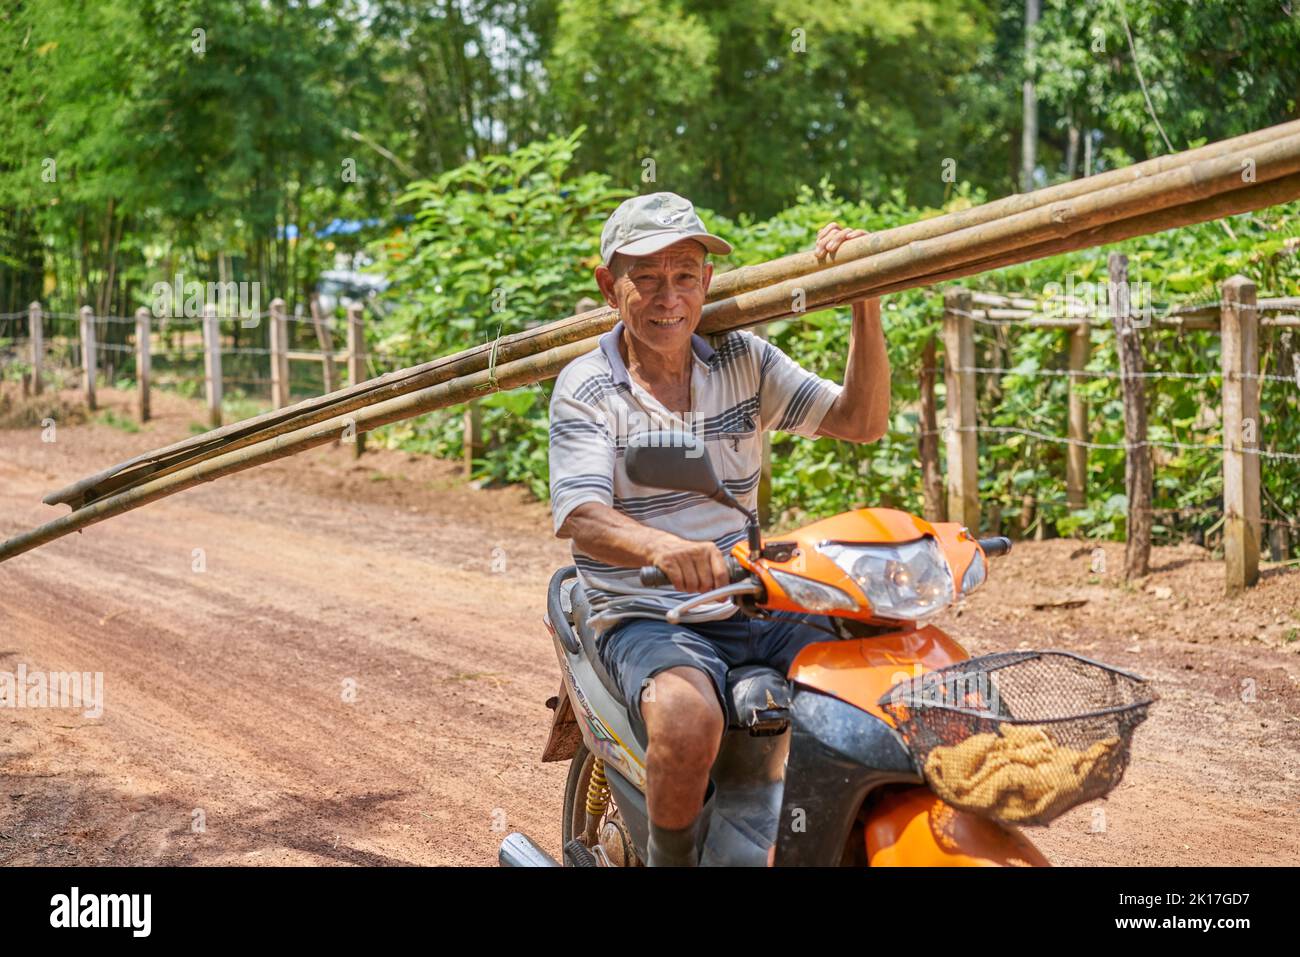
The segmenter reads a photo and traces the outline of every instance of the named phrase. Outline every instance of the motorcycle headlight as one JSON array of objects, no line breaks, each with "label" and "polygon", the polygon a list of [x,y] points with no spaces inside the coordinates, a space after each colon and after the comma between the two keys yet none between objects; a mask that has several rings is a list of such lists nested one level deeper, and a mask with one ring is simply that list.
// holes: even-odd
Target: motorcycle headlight
[{"label": "motorcycle headlight", "polygon": [[857,610],[858,602],[842,590],[804,577],[769,568],[768,572],[792,600],[811,611],[820,612],[827,612],[835,610]]},{"label": "motorcycle headlight", "polygon": [[884,617],[908,620],[922,620],[938,613],[954,600],[954,584],[950,570],[938,543],[929,537],[899,545],[854,545],[827,543],[819,546],[819,550],[830,558],[849,575],[870,603],[874,612]]},{"label": "motorcycle headlight", "polygon": [[970,593],[983,585],[987,577],[987,567],[985,559],[981,550],[977,548],[969,565],[963,576],[961,584],[961,591],[963,595]]}]

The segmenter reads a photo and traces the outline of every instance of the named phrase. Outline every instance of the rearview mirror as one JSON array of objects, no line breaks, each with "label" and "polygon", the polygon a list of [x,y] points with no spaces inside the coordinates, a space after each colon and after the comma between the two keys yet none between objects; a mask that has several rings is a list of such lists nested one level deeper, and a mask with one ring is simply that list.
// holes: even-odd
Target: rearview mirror
[{"label": "rearview mirror", "polygon": [[631,480],[642,485],[673,490],[695,492],[715,499],[720,492],[726,494],[710,464],[703,440],[688,432],[664,430],[638,432],[629,437],[625,461],[626,472]]},{"label": "rearview mirror", "polygon": [[630,435],[624,459],[627,476],[635,483],[651,487],[698,493],[739,511],[746,516],[746,530],[751,556],[756,557],[761,550],[761,538],[757,513],[750,511],[737,501],[717,477],[708,458],[704,441],[692,433],[669,430],[653,430]]}]

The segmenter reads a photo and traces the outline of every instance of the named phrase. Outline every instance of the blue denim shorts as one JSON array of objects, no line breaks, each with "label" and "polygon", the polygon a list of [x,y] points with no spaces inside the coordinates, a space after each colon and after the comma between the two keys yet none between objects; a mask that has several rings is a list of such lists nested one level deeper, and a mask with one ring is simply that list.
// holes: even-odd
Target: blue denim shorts
[{"label": "blue denim shorts", "polygon": [[693,667],[708,674],[712,681],[725,716],[727,712],[724,699],[728,671],[741,665],[762,664],[786,674],[799,651],[808,644],[836,639],[821,628],[833,628],[830,617],[807,613],[773,612],[770,619],[752,619],[738,612],[728,619],[675,626],[662,619],[634,618],[620,623],[600,636],[597,647],[602,664],[622,690],[634,732],[644,747],[648,740],[641,712],[641,694],[648,681],[661,671],[676,667]]}]

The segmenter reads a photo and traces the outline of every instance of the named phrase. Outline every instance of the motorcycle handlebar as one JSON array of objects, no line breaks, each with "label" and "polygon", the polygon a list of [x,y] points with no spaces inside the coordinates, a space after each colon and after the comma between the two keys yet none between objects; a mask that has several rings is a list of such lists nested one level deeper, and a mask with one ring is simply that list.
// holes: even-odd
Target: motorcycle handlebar
[{"label": "motorcycle handlebar", "polygon": [[979,544],[988,557],[995,557],[1004,555],[1010,552],[1012,545],[1012,540],[1004,536],[996,536],[994,537],[979,539]]},{"label": "motorcycle handlebar", "polygon": [[[1004,535],[978,539],[980,546],[988,557],[998,557],[1008,554],[1012,547],[1012,540]],[[671,584],[667,575],[656,566],[642,566],[639,576],[642,587],[665,587]],[[734,557],[729,555],[724,557],[728,569],[730,582],[735,583],[745,579],[749,573]]]},{"label": "motorcycle handlebar", "polygon": [[[665,587],[671,585],[671,581],[665,573],[655,566],[643,566],[640,570],[640,582],[643,587]],[[729,580],[732,584],[741,581],[750,574],[734,557],[728,555],[723,557],[728,570]]]}]

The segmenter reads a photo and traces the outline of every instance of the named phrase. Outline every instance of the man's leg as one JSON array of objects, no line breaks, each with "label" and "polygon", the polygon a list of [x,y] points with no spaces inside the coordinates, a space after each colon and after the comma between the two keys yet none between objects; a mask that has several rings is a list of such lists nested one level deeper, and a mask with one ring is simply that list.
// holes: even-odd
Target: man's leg
[{"label": "man's leg", "polygon": [[753,621],[750,626],[754,629],[752,647],[753,663],[765,664],[779,671],[784,675],[788,674],[791,664],[802,648],[811,643],[833,641],[837,640],[837,636],[825,630],[834,628],[834,621],[828,616],[816,614],[779,611],[773,613],[770,619]]},{"label": "man's leg", "polygon": [[675,667],[656,674],[642,701],[642,713],[647,731],[647,802],[651,819],[667,828],[680,829],[692,822],[700,811],[707,788],[708,774],[717,755],[723,730],[723,718],[711,678],[694,667]]},{"label": "man's leg", "polygon": [[690,629],[644,618],[630,622],[612,632],[600,648],[602,660],[623,689],[634,730],[641,724],[646,745],[647,807],[650,819],[649,865],[694,865],[698,860],[697,827],[712,764],[717,755],[725,725],[719,690],[725,682],[727,665],[712,644]]},{"label": "man's leg", "polygon": [[694,667],[677,667],[659,673],[652,679],[653,701],[643,696],[642,713],[647,731],[647,803],[651,826],[649,861],[650,866],[693,866],[698,860],[697,826],[708,784],[709,772],[718,753],[725,722],[711,677]]}]

